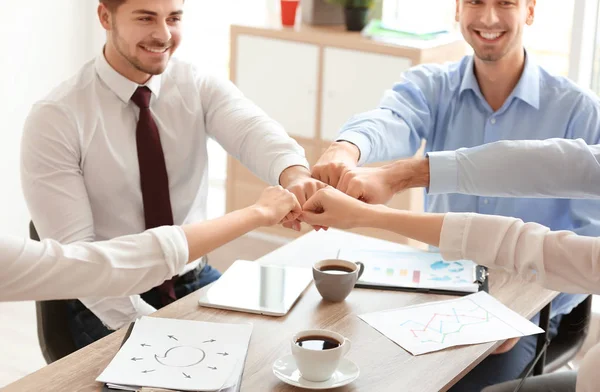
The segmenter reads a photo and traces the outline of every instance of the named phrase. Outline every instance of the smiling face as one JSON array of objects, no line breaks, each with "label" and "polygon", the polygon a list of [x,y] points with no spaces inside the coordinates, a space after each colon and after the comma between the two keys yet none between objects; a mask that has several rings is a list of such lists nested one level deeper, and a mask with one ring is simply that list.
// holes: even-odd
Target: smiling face
[{"label": "smiling face", "polygon": [[524,25],[529,25],[533,23],[535,0],[456,0],[456,19],[460,24],[462,35],[473,49],[476,57],[487,62],[495,62],[523,50],[522,38]]},{"label": "smiling face", "polygon": [[142,84],[150,77],[164,72],[171,57],[180,44],[181,38],[181,20],[183,12],[182,8],[184,0],[127,0],[117,7],[110,8],[101,3],[98,8],[98,12],[102,25],[107,31],[107,40],[105,48],[105,55],[107,59],[116,70],[130,79]]}]

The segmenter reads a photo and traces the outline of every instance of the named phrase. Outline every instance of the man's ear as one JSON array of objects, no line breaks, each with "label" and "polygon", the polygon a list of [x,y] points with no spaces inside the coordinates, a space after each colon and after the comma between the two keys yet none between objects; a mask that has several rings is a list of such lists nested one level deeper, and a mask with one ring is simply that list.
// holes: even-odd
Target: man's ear
[{"label": "man's ear", "polygon": [[110,31],[112,28],[111,17],[111,13],[104,4],[100,3],[97,10],[99,20],[102,26],[105,30]]},{"label": "man's ear", "polygon": [[455,21],[458,22],[459,22],[460,4],[460,0],[456,0],[456,4]]},{"label": "man's ear", "polygon": [[526,24],[528,25],[532,25],[534,21],[535,9],[536,4],[536,0],[528,0],[527,7],[527,15]]}]

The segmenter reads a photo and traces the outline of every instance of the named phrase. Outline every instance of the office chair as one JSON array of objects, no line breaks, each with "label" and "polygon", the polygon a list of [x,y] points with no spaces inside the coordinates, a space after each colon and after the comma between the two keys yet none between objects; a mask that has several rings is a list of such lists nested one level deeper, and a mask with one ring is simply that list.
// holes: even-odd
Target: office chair
[{"label": "office chair", "polygon": [[[591,317],[592,294],[591,294],[568,314],[563,316],[559,325],[557,334],[549,343],[546,349],[545,355],[539,352],[535,359],[526,367],[519,377],[522,379],[530,374],[539,375],[553,372],[568,364],[577,355],[583,344],[588,334]],[[549,308],[544,308],[541,313],[542,319],[546,313],[549,318]],[[546,330],[547,327],[544,322],[540,319],[540,326]],[[533,364],[539,356],[540,363],[536,363],[534,369]],[[540,341],[538,340],[538,351],[540,348]],[[542,365],[542,358],[545,358]]]},{"label": "office chair", "polygon": [[[49,364],[62,358],[77,350],[71,337],[67,315],[66,300],[51,300],[49,301],[36,301],[36,309],[37,331],[40,347],[45,360]],[[32,221],[29,225],[30,239],[40,241],[39,236]]]},{"label": "office chair", "polygon": [[564,315],[559,326],[557,336],[552,340],[547,349],[545,366],[544,367],[544,373],[550,373],[555,371],[567,364],[575,357],[581,348],[588,334],[592,313],[592,295],[590,295],[568,314]]}]

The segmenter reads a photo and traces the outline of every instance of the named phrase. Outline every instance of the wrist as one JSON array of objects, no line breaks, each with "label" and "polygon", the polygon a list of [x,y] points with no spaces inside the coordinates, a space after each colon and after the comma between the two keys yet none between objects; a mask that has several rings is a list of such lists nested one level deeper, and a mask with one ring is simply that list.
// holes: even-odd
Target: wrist
[{"label": "wrist", "polygon": [[386,183],[390,184],[393,193],[397,193],[409,188],[422,187],[428,187],[430,182],[429,161],[427,158],[410,158],[412,159],[401,160],[391,164],[383,166],[382,168],[386,174]]},{"label": "wrist", "polygon": [[263,227],[268,225],[268,218],[267,213],[264,206],[262,206],[255,204],[240,210],[244,216],[244,220],[253,228]]},{"label": "wrist", "polygon": [[376,205],[372,204],[362,203],[361,208],[355,212],[353,212],[355,219],[354,227],[368,227],[377,228],[377,223],[385,216],[386,212],[389,208],[384,205],[380,204]]},{"label": "wrist", "polygon": [[429,159],[425,157],[426,158],[414,158],[409,161],[409,170],[412,174],[410,177],[411,181],[409,181],[409,188],[420,187],[429,187],[430,181],[430,170]]},{"label": "wrist", "polygon": [[390,230],[390,222],[395,222],[402,221],[402,218],[407,214],[407,210],[402,210],[391,208],[385,205],[374,205],[371,214],[369,226],[375,229]]},{"label": "wrist", "polygon": [[358,146],[348,141],[341,140],[334,143],[335,148],[344,151],[350,160],[356,165],[360,159],[361,152]]},{"label": "wrist", "polygon": [[292,166],[285,169],[280,175],[279,179],[279,183],[283,188],[288,188],[291,183],[295,180],[302,178],[311,178],[311,174],[309,170],[305,167],[300,165]]}]

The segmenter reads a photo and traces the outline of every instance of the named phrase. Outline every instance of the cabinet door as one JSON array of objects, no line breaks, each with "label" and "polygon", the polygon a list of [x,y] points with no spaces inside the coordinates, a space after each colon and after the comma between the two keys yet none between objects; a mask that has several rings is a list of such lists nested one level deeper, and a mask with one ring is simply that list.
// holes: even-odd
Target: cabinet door
[{"label": "cabinet door", "polygon": [[318,67],[319,50],[315,45],[292,42],[268,38],[245,35],[238,35],[237,40],[237,48],[235,68],[235,83],[245,95],[260,107],[271,117],[283,125],[290,135],[311,139],[315,137],[317,97]]},{"label": "cabinet door", "polygon": [[339,130],[348,119],[356,114],[376,108],[384,94],[385,90],[389,89],[400,80],[401,74],[411,66],[411,61],[405,58],[334,48],[325,48],[324,57],[323,102],[321,124],[321,138],[328,141],[336,139]]}]

